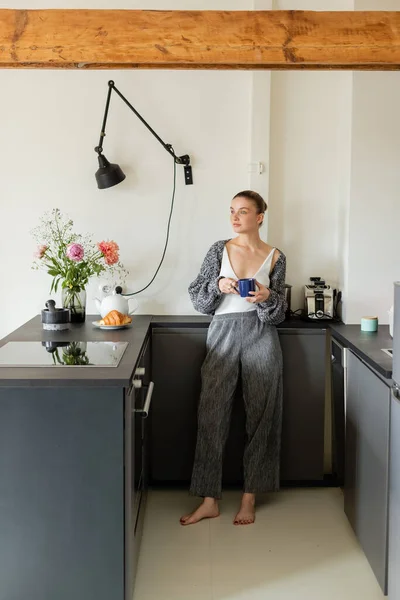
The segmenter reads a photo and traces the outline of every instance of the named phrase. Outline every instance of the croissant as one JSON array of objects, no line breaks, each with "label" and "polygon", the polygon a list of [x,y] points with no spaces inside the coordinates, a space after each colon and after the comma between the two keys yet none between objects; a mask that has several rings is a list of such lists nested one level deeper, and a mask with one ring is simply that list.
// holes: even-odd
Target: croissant
[{"label": "croissant", "polygon": [[102,319],[99,322],[100,325],[112,326],[125,325],[131,323],[132,321],[131,317],[123,314],[116,310],[112,310]]}]

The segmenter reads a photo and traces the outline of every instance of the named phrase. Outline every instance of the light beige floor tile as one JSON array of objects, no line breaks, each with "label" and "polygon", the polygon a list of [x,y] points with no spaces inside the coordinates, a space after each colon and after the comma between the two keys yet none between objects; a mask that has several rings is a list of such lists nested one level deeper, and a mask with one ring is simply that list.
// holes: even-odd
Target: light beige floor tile
[{"label": "light beige floor tile", "polygon": [[194,585],[189,584],[185,585],[172,583],[160,586],[156,583],[150,583],[143,580],[136,585],[134,596],[134,600],[213,600],[213,594],[211,585],[204,585],[200,584]]},{"label": "light beige floor tile", "polygon": [[142,547],[138,567],[138,574],[136,578],[151,581],[160,585],[168,585],[175,584],[179,586],[184,584],[203,585],[211,583],[211,573],[210,552],[209,548],[188,547],[176,548],[165,546]]},{"label": "light beige floor tile", "polygon": [[304,551],[302,555],[290,552],[270,552],[265,561],[247,554],[245,560],[240,556],[222,561],[214,561],[212,576],[214,599],[242,599],[287,600],[383,600],[383,595],[364,557],[360,552],[356,553],[344,552],[342,554],[326,553],[319,555],[315,552]]},{"label": "light beige floor tile", "polygon": [[290,570],[291,562],[283,568],[281,563],[262,575],[255,573],[251,579],[220,581],[213,582],[213,600],[375,600],[384,600],[384,597],[372,573],[368,571],[364,561],[358,557],[353,560],[347,554],[343,559],[324,564],[320,562],[307,568],[303,563],[301,570]]},{"label": "light beige floor tile", "polygon": [[231,523],[241,498],[240,492],[225,491],[221,505],[222,517],[187,527],[179,526],[179,516],[197,506],[198,500],[189,497],[186,492],[151,492],[148,505],[134,600],[255,600],[384,600],[382,592],[343,512],[343,495],[340,489],[286,489],[259,499],[256,523],[252,526],[236,527]]}]

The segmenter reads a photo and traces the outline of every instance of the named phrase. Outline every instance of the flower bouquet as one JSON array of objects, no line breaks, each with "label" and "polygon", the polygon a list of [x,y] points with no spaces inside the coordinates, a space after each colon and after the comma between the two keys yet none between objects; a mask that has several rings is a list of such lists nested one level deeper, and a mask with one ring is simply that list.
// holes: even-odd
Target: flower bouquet
[{"label": "flower bouquet", "polygon": [[85,321],[86,303],[86,293],[85,288],[91,276],[97,276],[106,271],[121,283],[126,279],[127,271],[119,261],[119,245],[113,241],[104,241],[94,244],[90,235],[83,236],[73,232],[73,221],[63,216],[60,210],[57,208],[41,217],[41,224],[32,231],[32,235],[38,244],[33,269],[44,268],[53,277],[50,292],[57,292],[60,285],[62,289],[62,306],[71,310],[71,322],[81,322]]}]

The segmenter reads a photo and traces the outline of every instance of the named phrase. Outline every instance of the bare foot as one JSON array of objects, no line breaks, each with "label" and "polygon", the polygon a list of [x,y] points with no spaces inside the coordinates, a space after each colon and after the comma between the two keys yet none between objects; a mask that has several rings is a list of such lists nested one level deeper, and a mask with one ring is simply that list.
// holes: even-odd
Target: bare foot
[{"label": "bare foot", "polygon": [[234,525],[245,525],[254,523],[255,519],[255,494],[244,493],[243,495],[240,509],[233,521]]},{"label": "bare foot", "polygon": [[203,503],[193,512],[188,515],[181,517],[180,522],[183,525],[188,525],[196,523],[203,519],[208,518],[214,518],[219,516],[218,500],[212,498],[204,498]]}]

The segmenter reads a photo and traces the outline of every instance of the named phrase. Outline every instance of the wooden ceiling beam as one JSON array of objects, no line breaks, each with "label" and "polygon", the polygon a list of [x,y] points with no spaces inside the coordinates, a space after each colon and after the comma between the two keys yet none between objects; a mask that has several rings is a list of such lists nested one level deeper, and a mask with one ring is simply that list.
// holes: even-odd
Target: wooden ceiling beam
[{"label": "wooden ceiling beam", "polygon": [[66,9],[24,10],[0,9],[0,68],[122,69],[127,68],[192,69],[366,69],[392,70],[400,68],[400,12],[373,11],[333,12],[289,11],[189,11],[115,10],[82,10]]}]

